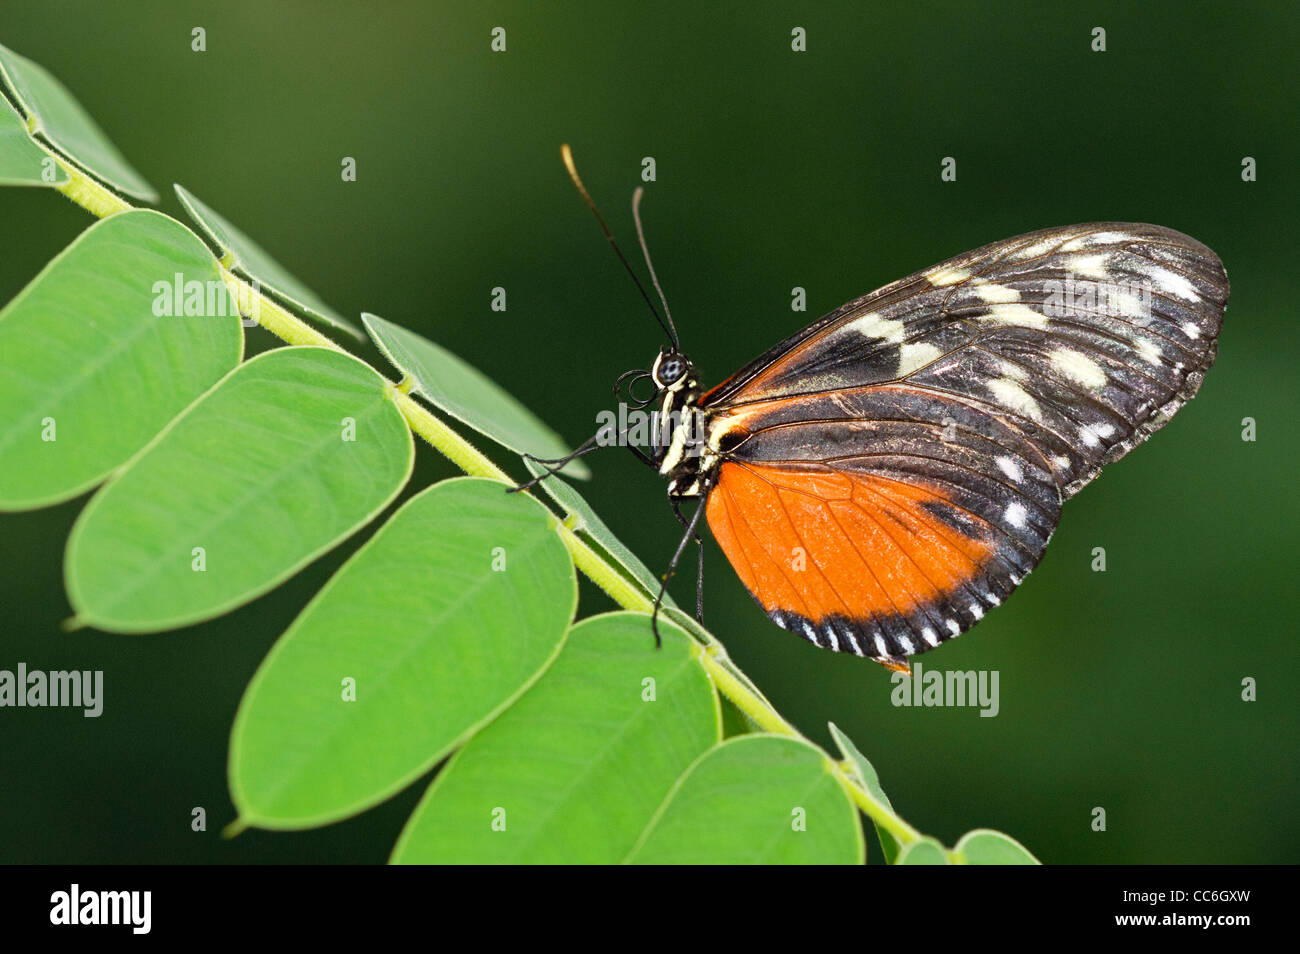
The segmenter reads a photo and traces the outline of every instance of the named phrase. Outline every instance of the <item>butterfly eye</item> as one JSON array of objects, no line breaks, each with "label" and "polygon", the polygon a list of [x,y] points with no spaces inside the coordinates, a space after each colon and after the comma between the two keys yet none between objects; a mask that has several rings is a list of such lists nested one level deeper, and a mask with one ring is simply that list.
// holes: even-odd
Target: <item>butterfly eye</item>
[{"label": "butterfly eye", "polygon": [[657,376],[660,382],[664,386],[672,385],[682,377],[686,370],[686,364],[684,360],[678,357],[669,357],[660,364]]}]

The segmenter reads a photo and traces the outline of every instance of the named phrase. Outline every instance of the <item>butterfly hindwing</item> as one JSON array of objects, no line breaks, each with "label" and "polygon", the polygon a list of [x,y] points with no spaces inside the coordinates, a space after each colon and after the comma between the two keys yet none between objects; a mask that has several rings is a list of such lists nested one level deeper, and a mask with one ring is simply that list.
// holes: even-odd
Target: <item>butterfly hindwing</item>
[{"label": "butterfly hindwing", "polygon": [[[1014,588],[1040,559],[1064,500],[1165,422],[1195,392],[1212,361],[1229,287],[1221,263],[1211,250],[1181,233],[1151,225],[1107,223],[1045,230],[977,249],[849,303],[773,349],[702,398],[714,440],[727,449],[707,508],[710,525],[743,580],[773,618],[820,644],[896,662],[967,629]],[[792,546],[808,560],[802,576],[788,566]]]},{"label": "butterfly hindwing", "polygon": [[775,621],[825,647],[897,662],[968,629],[1005,598],[1038,563],[1059,517],[1060,493],[1047,463],[1021,432],[981,408],[949,403],[926,391],[903,387],[869,387],[827,396],[805,396],[768,406],[770,417],[746,417],[755,430],[720,469],[706,512],[714,535],[751,592]]}]

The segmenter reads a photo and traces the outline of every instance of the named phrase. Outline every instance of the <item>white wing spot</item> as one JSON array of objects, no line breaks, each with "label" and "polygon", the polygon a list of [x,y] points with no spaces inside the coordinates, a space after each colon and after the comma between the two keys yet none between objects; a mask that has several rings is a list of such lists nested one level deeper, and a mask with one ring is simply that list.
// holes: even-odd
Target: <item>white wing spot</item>
[{"label": "white wing spot", "polygon": [[995,462],[1001,471],[1009,478],[1013,481],[1018,482],[1022,481],[1023,477],[1023,472],[1018,462],[1012,458],[1004,456],[996,457]]},{"label": "white wing spot", "polygon": [[1019,301],[1021,295],[1018,290],[994,284],[985,284],[975,286],[976,293],[984,302],[995,303],[1009,303]]},{"label": "white wing spot", "polygon": [[1013,257],[1017,260],[1025,260],[1042,256],[1059,250],[1060,237],[1056,234],[1044,239],[1042,239],[1017,251]]},{"label": "white wing spot", "polygon": [[830,649],[837,652],[840,651],[839,639],[832,626],[828,623],[825,628],[825,629],[830,641]]},{"label": "white wing spot", "polygon": [[1071,465],[1071,461],[1068,457],[1059,455],[1052,458],[1052,462],[1059,470],[1068,470]]},{"label": "white wing spot", "polygon": [[1137,351],[1140,357],[1152,364],[1160,364],[1162,359],[1162,353],[1158,345],[1148,339],[1142,339],[1137,342]]},{"label": "white wing spot", "polygon": [[984,612],[983,608],[975,603],[969,605],[969,612],[978,620],[982,619]]},{"label": "white wing spot", "polygon": [[936,346],[925,343],[902,345],[900,349],[899,366],[897,373],[899,377],[905,376],[931,363],[942,356],[942,351]]},{"label": "white wing spot", "polygon": [[1185,335],[1192,339],[1196,339],[1200,337],[1200,329],[1193,321],[1182,324],[1181,329]]},{"label": "white wing spot", "polygon": [[906,654],[911,654],[915,653],[915,646],[909,638],[905,636],[900,636],[899,640]]},{"label": "white wing spot", "polygon": [[999,360],[999,368],[1005,377],[1021,381],[1027,380],[1027,372],[1024,366],[1004,359]]},{"label": "white wing spot", "polygon": [[1093,447],[1098,447],[1102,445],[1102,440],[1111,437],[1115,432],[1114,427],[1107,423],[1094,423],[1080,428],[1080,435],[1083,441]]},{"label": "white wing spot", "polygon": [[1041,410],[1035,400],[1016,382],[1005,378],[996,378],[989,382],[988,388],[1000,402],[1011,410],[1036,420],[1041,420]]},{"label": "white wing spot", "polygon": [[874,340],[879,340],[891,343],[901,343],[903,339],[904,326],[901,321],[886,319],[873,312],[853,320],[845,327]]},{"label": "white wing spot", "polygon": [[996,595],[991,592],[986,592],[984,595],[986,600],[990,605],[995,607],[1000,605],[1000,600]]},{"label": "white wing spot", "polygon": [[1072,252],[1084,250],[1098,246],[1117,244],[1130,240],[1131,236],[1125,233],[1117,232],[1100,232],[1096,233],[1087,233],[1066,243],[1060,247],[1062,252]]},{"label": "white wing spot", "polygon": [[1017,502],[1013,502],[1007,506],[1004,515],[1004,519],[1012,525],[1018,528],[1024,528],[1026,524],[1027,511],[1023,504]]},{"label": "white wing spot", "polygon": [[965,281],[970,277],[970,271],[958,268],[948,268],[929,274],[927,278],[933,287],[947,287]]},{"label": "white wing spot", "polygon": [[1056,348],[1050,355],[1052,365],[1062,374],[1071,380],[1090,389],[1100,389],[1107,383],[1107,377],[1100,365],[1081,353],[1067,348]]},{"label": "white wing spot", "polygon": [[1120,284],[1106,288],[1106,313],[1113,316],[1131,315],[1140,318],[1148,318],[1150,311],[1150,294],[1132,290]]},{"label": "white wing spot", "polygon": [[937,647],[940,641],[932,628],[927,627],[923,629],[921,634],[923,639],[932,647]]},{"label": "white wing spot", "polygon": [[879,657],[887,657],[890,655],[884,642],[882,637],[878,634],[874,636],[874,643]]},{"label": "white wing spot", "polygon": [[960,625],[956,620],[948,619],[946,621],[946,625],[952,635],[959,635],[961,630]]},{"label": "white wing spot", "polygon": [[997,303],[992,305],[987,313],[981,316],[982,319],[991,323],[1039,329],[1046,329],[1048,322],[1047,317],[1042,313],[1022,303]]},{"label": "white wing spot", "polygon": [[1110,275],[1108,264],[1111,258],[1106,252],[1092,255],[1083,256],[1073,260],[1070,264],[1073,271],[1086,277],[1105,281]]},{"label": "white wing spot", "polygon": [[1165,268],[1151,268],[1147,274],[1161,289],[1189,301],[1198,302],[1201,298],[1194,285],[1183,275]]}]

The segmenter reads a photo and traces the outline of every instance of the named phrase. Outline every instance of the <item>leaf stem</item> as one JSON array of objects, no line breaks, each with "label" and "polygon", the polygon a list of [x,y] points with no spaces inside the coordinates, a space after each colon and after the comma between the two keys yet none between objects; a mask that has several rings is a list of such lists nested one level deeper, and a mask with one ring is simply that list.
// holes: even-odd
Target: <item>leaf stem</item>
[{"label": "leaf stem", "polygon": [[466,439],[452,429],[409,395],[399,390],[397,385],[391,385],[393,399],[412,430],[469,475],[495,479],[513,486],[514,481],[491,460]]},{"label": "leaf stem", "polygon": [[241,314],[249,318],[280,339],[294,345],[310,345],[343,350],[337,343],[313,328],[262,292],[256,283],[251,284],[229,270],[224,264],[219,264],[221,277],[235,299]]},{"label": "leaf stem", "polygon": [[569,527],[561,523],[558,528],[559,533],[574,560],[576,566],[617,603],[626,609],[647,613],[653,611],[653,601],[616,569],[604,560]]},{"label": "leaf stem", "polygon": [[759,698],[709,652],[705,652],[701,654],[701,663],[712,679],[719,691],[763,729],[770,732],[802,738],[800,733],[775,710]]},{"label": "leaf stem", "polygon": [[104,218],[131,209],[135,207],[105,187],[75,166],[53,152],[41,142],[33,140],[52,156],[69,177],[68,181],[54,186],[55,189],[99,218]]},{"label": "leaf stem", "polygon": [[918,831],[874,797],[841,763],[834,763],[833,773],[844,786],[853,802],[880,827],[888,831],[899,843],[900,847],[921,840],[922,836]]}]

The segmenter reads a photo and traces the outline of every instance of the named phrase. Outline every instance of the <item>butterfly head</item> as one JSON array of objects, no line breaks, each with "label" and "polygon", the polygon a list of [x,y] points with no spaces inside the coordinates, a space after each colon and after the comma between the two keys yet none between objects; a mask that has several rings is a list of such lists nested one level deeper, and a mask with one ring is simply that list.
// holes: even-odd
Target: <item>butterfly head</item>
[{"label": "butterfly head", "polygon": [[670,346],[666,346],[658,353],[651,370],[651,379],[658,393],[689,391],[698,385],[694,367],[688,358]]}]

